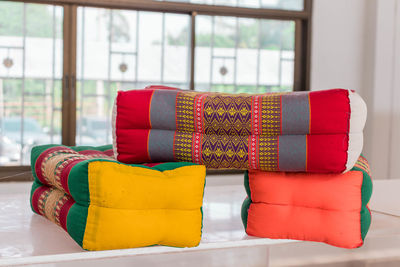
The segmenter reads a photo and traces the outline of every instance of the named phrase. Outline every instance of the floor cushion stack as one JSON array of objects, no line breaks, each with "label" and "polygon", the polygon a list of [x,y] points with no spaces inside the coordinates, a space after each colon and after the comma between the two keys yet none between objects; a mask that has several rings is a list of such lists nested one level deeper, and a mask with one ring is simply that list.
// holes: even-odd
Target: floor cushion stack
[{"label": "floor cushion stack", "polygon": [[118,92],[115,102],[113,116],[114,151],[116,159],[125,163],[134,163],[168,161],[184,161],[202,164],[208,168],[225,169],[255,169],[265,171],[296,171],[326,173],[337,173],[351,170],[362,150],[363,136],[362,132],[366,118],[366,106],[360,96],[353,91],[342,89],[306,92],[272,93],[254,95],[248,94],[231,94],[199,92],[180,90],[167,90],[163,87],[152,86],[148,89]]},{"label": "floor cushion stack", "polygon": [[344,248],[354,248],[362,246],[371,221],[368,204],[372,191],[372,184],[368,162],[360,155],[363,147],[363,130],[366,119],[366,105],[359,95],[350,90],[340,89],[306,92],[252,94],[232,94],[196,92],[161,86],[152,86],[142,90],[120,91],[116,98],[112,115],[113,146],[96,147],[71,147],[52,145],[33,147],[31,161],[34,178],[31,194],[31,205],[34,212],[47,218],[65,229],[79,245],[88,250],[120,249],[156,245],[191,247],[199,244],[202,232],[202,206],[206,169],[230,169],[245,170],[245,187],[248,196],[242,205],[242,218],[247,234],[260,237],[317,241]]},{"label": "floor cushion stack", "polygon": [[70,147],[50,145],[33,147],[31,161],[33,173],[35,179],[31,192],[31,207],[34,212],[45,217],[63,228],[79,245],[88,250],[97,250],[131,248],[154,245],[164,245],[178,247],[193,247],[199,244],[202,232],[202,205],[205,182],[205,167],[191,163],[166,163],[149,166],[143,165],[130,165],[117,162],[112,156],[111,146],[95,147]]},{"label": "floor cushion stack", "polygon": [[151,85],[148,89],[119,92],[115,101],[112,120],[113,125],[114,155],[120,162],[131,163],[170,161],[187,161],[205,165],[209,169],[240,169],[249,170],[246,174],[248,196],[243,205],[243,219],[247,233],[252,236],[318,241],[341,247],[352,248],[362,245],[371,220],[367,206],[372,190],[368,164],[360,155],[363,147],[363,133],[367,112],[365,103],[355,91],[340,89],[306,92],[252,94],[231,94],[188,91]]},{"label": "floor cushion stack", "polygon": [[278,172],[247,171],[245,175],[245,187],[248,196],[242,206],[242,220],[247,233],[252,236],[265,237],[277,239],[289,239],[317,241],[344,248],[355,248],[361,246],[368,231],[371,221],[371,215],[368,205],[372,192],[372,184],[368,162],[361,156],[351,171],[341,174],[290,173]]}]

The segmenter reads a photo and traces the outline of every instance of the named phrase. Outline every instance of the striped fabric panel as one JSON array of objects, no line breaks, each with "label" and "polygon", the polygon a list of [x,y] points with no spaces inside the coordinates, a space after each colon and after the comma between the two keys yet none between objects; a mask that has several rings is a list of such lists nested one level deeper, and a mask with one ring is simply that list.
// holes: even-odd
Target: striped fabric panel
[{"label": "striped fabric panel", "polygon": [[35,172],[40,182],[46,185],[51,186],[68,193],[69,192],[68,185],[68,176],[73,166],[80,162],[91,159],[107,159],[114,160],[112,150],[101,151],[93,150],[85,150],[78,152],[70,148],[63,146],[56,146],[48,149],[41,153],[37,159],[35,165]]},{"label": "striped fabric panel", "polygon": [[369,164],[366,158],[362,156],[360,156],[356,163],[354,167],[356,167],[362,169],[364,171],[371,177],[371,172]]},{"label": "striped fabric panel", "polygon": [[66,224],[66,219],[70,208],[75,202],[71,196],[62,191],[52,187],[40,186],[35,191],[32,196],[32,205],[38,213],[54,223],[60,226],[67,231]]}]

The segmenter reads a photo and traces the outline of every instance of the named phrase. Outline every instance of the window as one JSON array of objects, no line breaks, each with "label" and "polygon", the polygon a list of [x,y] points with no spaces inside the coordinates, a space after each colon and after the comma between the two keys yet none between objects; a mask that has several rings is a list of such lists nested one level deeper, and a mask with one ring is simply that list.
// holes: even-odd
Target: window
[{"label": "window", "polygon": [[68,145],[101,145],[111,142],[110,112],[117,90],[137,89],[153,84],[163,84],[188,89],[243,93],[259,93],[280,91],[307,90],[308,80],[310,37],[311,0],[224,0],[126,1],[72,0],[67,4],[56,1],[50,6],[33,0],[28,3],[9,1],[0,1],[0,179],[16,174],[22,170],[29,171],[29,157],[32,146],[47,143],[58,143]]},{"label": "window", "polygon": [[198,16],[197,18],[196,28],[195,89],[204,91],[208,90],[235,93],[259,93],[275,91],[293,91],[294,43],[294,22],[273,20],[216,16]]},{"label": "window", "polygon": [[172,0],[178,2],[194,3],[199,4],[218,5],[222,5],[238,7],[255,8],[283,9],[288,10],[298,10],[298,11],[303,9],[303,0]]},{"label": "window", "polygon": [[145,87],[150,84],[164,84],[181,88],[189,88],[190,44],[190,36],[188,30],[190,26],[190,15],[137,11],[104,9],[100,8],[78,7],[78,36],[77,45],[78,49],[77,70],[77,119],[76,144],[97,145],[111,142],[110,113],[117,90],[125,90]]},{"label": "window", "polygon": [[0,58],[1,62],[0,69],[0,165],[27,165],[31,162],[29,154],[32,146],[42,143],[61,143],[61,90],[62,68],[62,54],[63,50],[62,35],[63,12],[61,7],[47,5],[29,4],[10,2],[0,2]]}]

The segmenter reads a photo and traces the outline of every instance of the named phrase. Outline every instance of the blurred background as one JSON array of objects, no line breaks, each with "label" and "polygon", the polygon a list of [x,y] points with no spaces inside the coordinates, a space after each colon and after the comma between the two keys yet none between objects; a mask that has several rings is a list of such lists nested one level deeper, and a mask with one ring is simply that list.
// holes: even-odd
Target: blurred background
[{"label": "blurred background", "polygon": [[179,0],[173,1],[132,1],[132,6],[121,6],[115,0],[115,7],[87,7],[83,1],[81,5],[62,5],[57,1],[45,1],[49,4],[18,1],[0,1],[0,167],[29,165],[29,154],[32,146],[45,143],[62,143],[68,145],[99,145],[111,143],[111,127],[110,116],[114,98],[118,90],[140,89],[151,84],[161,84],[187,89],[236,93],[257,93],[338,88],[355,89],[368,104],[368,120],[365,132],[364,153],[371,163],[376,179],[400,178],[400,140],[400,77],[400,5],[398,0],[354,0],[350,1],[308,0]]},{"label": "blurred background", "polygon": [[[152,84],[162,84],[188,89],[190,84],[191,44],[191,15],[181,14],[83,7],[77,7],[76,46],[76,145],[98,145],[111,143],[110,112],[117,90],[139,89]],[[63,6],[2,1],[0,7],[0,165],[28,165],[30,149],[34,145],[48,143],[61,143],[61,123],[63,60]],[[195,70],[194,85],[196,90],[206,91],[263,93],[264,92],[289,91],[293,90],[294,45],[295,25],[293,21],[273,20],[225,16],[197,15],[196,19],[195,36]],[[264,7],[303,10],[302,0],[280,1],[191,1],[197,3],[236,6]]]}]

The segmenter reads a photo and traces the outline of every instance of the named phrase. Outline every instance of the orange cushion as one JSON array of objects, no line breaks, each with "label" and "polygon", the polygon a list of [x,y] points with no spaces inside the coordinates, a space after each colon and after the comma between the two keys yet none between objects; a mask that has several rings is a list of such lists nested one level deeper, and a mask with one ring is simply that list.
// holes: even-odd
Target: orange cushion
[{"label": "orange cushion", "polygon": [[[369,201],[371,190],[362,190],[371,184],[369,175],[361,170],[355,169],[343,174],[317,174],[266,172],[250,170],[248,174],[248,190],[249,198],[244,204],[244,221],[247,233],[252,236],[265,237],[277,239],[291,239],[324,242],[338,247],[353,248],[361,246],[370,221],[370,215],[364,202]],[[363,221],[367,221],[367,229],[364,229]],[[369,195],[363,198],[363,193]]]}]

